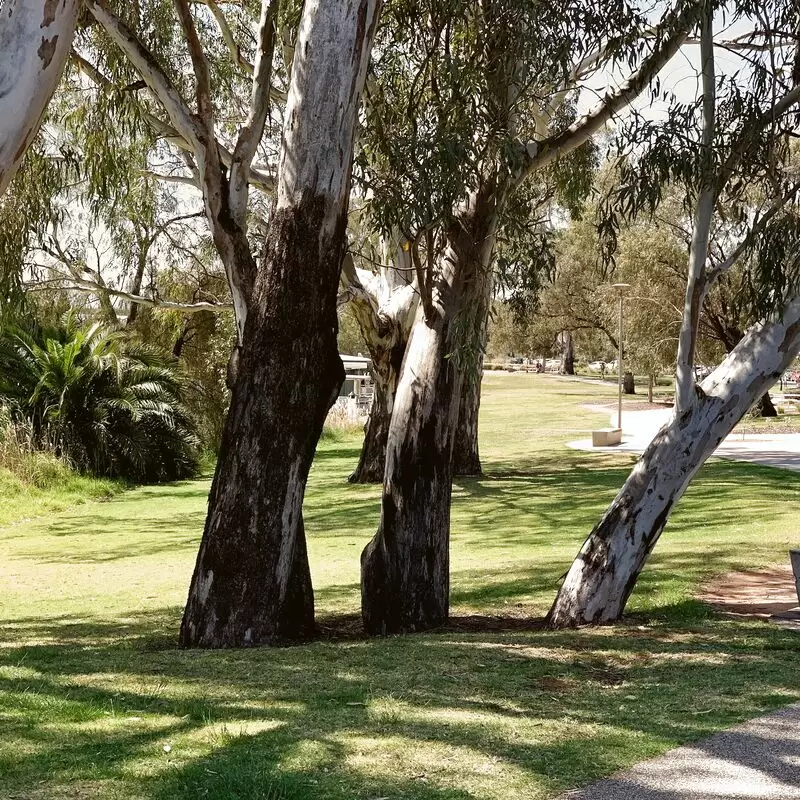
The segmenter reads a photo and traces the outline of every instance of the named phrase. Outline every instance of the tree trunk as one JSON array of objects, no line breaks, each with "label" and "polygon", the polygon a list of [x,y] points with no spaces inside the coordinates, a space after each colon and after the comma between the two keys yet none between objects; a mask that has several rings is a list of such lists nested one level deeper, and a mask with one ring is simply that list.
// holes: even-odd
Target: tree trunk
[{"label": "tree trunk", "polygon": [[342,280],[345,296],[357,321],[372,360],[375,383],[375,394],[365,430],[365,437],[358,466],[349,479],[352,483],[378,483],[383,480],[387,439],[392,411],[403,360],[417,309],[419,294],[412,280],[411,259],[407,240],[397,231],[384,241],[383,263],[388,264],[375,274],[357,270],[351,259],[346,259],[343,267]]},{"label": "tree trunk", "polygon": [[753,407],[752,412],[754,416],[768,418],[779,416],[773,403],[769,392],[765,392]]},{"label": "tree trunk", "polygon": [[494,285],[492,268],[488,262],[480,271],[475,287],[466,286],[468,294],[473,295],[472,299],[465,298],[465,302],[469,302],[475,305],[472,312],[478,326],[479,338],[471,345],[474,350],[474,363],[464,376],[458,413],[458,419],[452,459],[453,475],[477,477],[483,475],[479,452],[479,416],[484,355],[488,336],[489,313]]},{"label": "tree trunk", "polygon": [[[141,294],[141,289],[147,262],[147,257],[149,250],[149,243],[146,242],[143,237],[137,237],[138,252],[137,253],[137,264],[130,290],[130,294],[137,296]],[[125,323],[126,327],[133,327],[139,314],[139,304],[135,302],[130,302],[127,317]]]},{"label": "tree trunk", "polygon": [[460,376],[454,366],[445,359],[448,327],[441,314],[431,325],[420,312],[420,319],[413,329],[406,364],[397,393],[389,432],[381,520],[377,534],[362,553],[362,614],[366,632],[375,635],[428,629],[446,622],[449,609],[449,529],[452,439],[459,395]]},{"label": "tree trunk", "polygon": [[561,363],[559,371],[561,375],[575,375],[574,364],[574,348],[573,339],[570,331],[564,331],[559,334],[559,342],[561,349]]},{"label": "tree trunk", "polygon": [[306,551],[302,505],[308,472],[328,409],[334,402],[344,374],[337,350],[336,298],[345,240],[354,126],[378,11],[377,0],[343,0],[338,3],[306,0],[301,20],[286,111],[276,199],[266,243],[264,263],[258,275],[246,322],[240,363],[209,501],[209,511],[181,628],[181,646],[226,647],[255,645],[306,637],[313,632],[313,595]]},{"label": "tree trunk", "polygon": [[481,378],[483,359],[483,353],[479,353],[479,375],[475,376],[466,376],[463,382],[459,407],[457,429],[452,455],[453,475],[458,476],[471,476],[476,477],[482,475],[482,466],[480,461],[478,436],[479,426],[479,414],[481,394]]},{"label": "tree trunk", "polygon": [[627,371],[623,373],[623,393],[628,395],[635,394],[635,388],[634,377],[633,372]]},{"label": "tree trunk", "polygon": [[59,81],[71,48],[77,12],[77,3],[73,0],[54,2],[50,0],[7,0],[0,15],[0,196],[5,191],[38,129],[46,108]]},{"label": "tree trunk", "polygon": [[652,373],[648,373],[648,401],[651,405],[653,403],[654,389],[655,377]]},{"label": "tree trunk", "polygon": [[549,625],[559,628],[615,621],[619,619],[644,565],[666,524],[672,510],[697,471],[758,398],[790,364],[800,348],[800,298],[796,298],[786,306],[780,320],[754,326],[720,366],[697,388],[695,401],[662,428],[648,447],[604,516],[589,536],[567,574],[548,617]]},{"label": "tree trunk", "polygon": [[449,612],[449,530],[452,469],[451,460],[464,368],[456,354],[479,344],[456,339],[466,331],[479,331],[480,322],[474,315],[487,288],[496,227],[498,198],[494,185],[488,183],[472,194],[448,233],[448,246],[427,303],[423,301],[413,327],[394,404],[388,439],[380,527],[361,557],[362,614],[366,632],[376,635],[429,629],[445,623]]},{"label": "tree trunk", "polygon": [[373,366],[374,386],[374,394],[368,420],[365,427],[365,437],[357,467],[348,480],[352,483],[381,483],[384,474],[387,440],[398,381],[406,348],[406,341],[402,340],[389,350],[376,347],[370,348]]}]

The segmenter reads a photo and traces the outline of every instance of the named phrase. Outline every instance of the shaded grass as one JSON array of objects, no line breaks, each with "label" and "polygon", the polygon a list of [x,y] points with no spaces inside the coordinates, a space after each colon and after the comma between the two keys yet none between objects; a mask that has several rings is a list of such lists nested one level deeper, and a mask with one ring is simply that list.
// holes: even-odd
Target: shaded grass
[{"label": "shaded grass", "polygon": [[701,473],[681,502],[633,598],[625,625],[574,632],[545,632],[525,622],[547,610],[560,576],[630,469],[631,456],[569,452],[562,443],[606,421],[580,407],[589,392],[613,398],[613,390],[539,376],[487,376],[482,411],[482,451],[488,476],[458,482],[454,493],[452,552],[453,625],[439,633],[366,641],[358,635],[358,557],[378,522],[379,488],[346,484],[358,455],[358,439],[341,433],[323,442],[311,474],[305,514],[319,618],[337,638],[284,649],[215,652],[177,651],[174,642],[205,513],[207,480],[134,490],[105,505],[89,505],[0,532],[0,796],[7,798],[296,798],[453,800],[545,797],[800,697],[800,664],[797,635],[767,625],[721,619],[690,598],[697,585],[713,573],[781,560],[796,534],[800,476],[739,463],[711,462]]}]

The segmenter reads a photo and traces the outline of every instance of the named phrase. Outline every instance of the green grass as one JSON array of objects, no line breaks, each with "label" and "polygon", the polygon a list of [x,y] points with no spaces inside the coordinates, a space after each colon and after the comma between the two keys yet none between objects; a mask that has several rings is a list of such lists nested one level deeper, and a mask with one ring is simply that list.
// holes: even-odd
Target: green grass
[{"label": "green grass", "polygon": [[125,488],[124,482],[116,480],[95,478],[78,474],[52,455],[45,453],[15,453],[15,458],[6,467],[0,461],[0,526],[17,523],[23,520],[60,512],[88,501],[108,499]]},{"label": "green grass", "polygon": [[177,651],[174,642],[205,513],[208,480],[134,490],[108,501],[0,530],[0,796],[6,799],[211,800],[462,800],[552,797],[564,790],[800,697],[800,637],[769,624],[721,619],[691,598],[698,584],[716,572],[784,561],[787,547],[799,544],[800,475],[716,460],[703,469],[678,508],[633,597],[625,624],[594,630],[546,633],[525,621],[546,611],[560,576],[630,469],[632,457],[570,451],[563,444],[608,421],[581,408],[582,401],[613,398],[616,389],[536,375],[487,376],[482,407],[482,453],[488,477],[457,482],[453,506],[452,567],[453,624],[443,632],[368,641],[357,634],[358,558],[378,522],[379,488],[346,484],[358,454],[358,438],[343,432],[324,439],[312,472],[306,502],[306,522],[319,619],[327,635],[318,642],[289,648],[215,652]]}]

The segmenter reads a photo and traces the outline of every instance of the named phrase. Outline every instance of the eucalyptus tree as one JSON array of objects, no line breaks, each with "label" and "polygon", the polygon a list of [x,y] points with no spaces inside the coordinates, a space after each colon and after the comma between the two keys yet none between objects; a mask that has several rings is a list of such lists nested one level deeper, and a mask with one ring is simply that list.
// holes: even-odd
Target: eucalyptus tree
[{"label": "eucalyptus tree", "polygon": [[377,0],[342,0],[336,3],[306,0],[298,30],[285,114],[275,201],[266,238],[264,261],[257,275],[245,329],[241,359],[209,501],[209,510],[181,628],[181,645],[214,647],[254,645],[311,634],[314,623],[314,606],[301,507],[308,473],[324,421],[345,375],[337,351],[337,294],[345,245],[354,135],[358,109],[379,12]]},{"label": "eucalyptus tree", "polygon": [[[797,5],[789,0],[764,6],[739,3],[735,12],[756,19],[759,27],[750,38],[749,70],[716,76],[713,37],[713,4],[705,3],[701,31],[702,94],[697,104],[673,104],[666,122],[643,124],[650,146],[629,160],[618,198],[623,209],[656,208],[663,194],[664,180],[683,183],[694,220],[676,362],[675,405],[672,418],[655,436],[618,494],[587,539],[568,572],[548,617],[551,625],[558,627],[613,621],[620,617],[639,575],[664,528],[675,505],[702,464],[752,405],[791,363],[800,348],[800,209],[797,203],[800,182],[788,156],[788,144],[800,121],[800,49]],[[710,376],[698,382],[694,371],[702,304],[712,286],[738,264],[745,268],[754,287],[759,319]],[[729,233],[720,249],[709,246],[716,211],[724,205],[728,215],[716,218],[717,228],[726,227]],[[754,190],[767,199],[754,214],[751,203]]]},{"label": "eucalyptus tree", "polygon": [[76,22],[78,5],[77,0],[66,0],[57,4],[49,0],[3,0],[0,4],[0,195],[5,191],[38,129],[45,109],[60,78],[69,52]]},{"label": "eucalyptus tree", "polygon": [[[362,151],[376,218],[385,230],[400,229],[417,248],[411,247],[420,301],[404,358],[388,435],[380,528],[362,555],[362,616],[370,633],[422,629],[443,623],[448,613],[450,495],[452,486],[451,458],[465,373],[476,374],[491,289],[491,260],[508,205],[527,196],[535,208],[534,184],[547,184],[558,173],[569,176],[569,158],[587,157],[582,147],[623,107],[645,90],[663,65],[674,55],[696,22],[699,3],[680,0],[653,29],[633,7],[617,3],[578,3],[564,8],[514,0],[469,4],[436,0],[425,5],[401,3],[391,8],[394,24],[386,25],[371,98],[383,93],[378,133]],[[577,119],[571,93],[576,76],[593,71],[607,56],[627,65],[632,73],[619,87],[611,88],[588,114]]]}]

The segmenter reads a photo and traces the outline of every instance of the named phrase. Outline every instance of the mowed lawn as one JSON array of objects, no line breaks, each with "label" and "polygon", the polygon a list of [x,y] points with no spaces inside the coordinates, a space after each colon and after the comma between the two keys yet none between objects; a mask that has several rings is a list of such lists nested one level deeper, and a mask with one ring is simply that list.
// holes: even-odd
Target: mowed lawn
[{"label": "mowed lawn", "polygon": [[800,636],[765,623],[725,620],[692,599],[698,584],[717,572],[787,561],[786,549],[800,544],[800,474],[718,461],[705,467],[681,502],[633,597],[623,625],[553,634],[534,625],[552,601],[560,576],[630,469],[632,457],[575,452],[564,445],[609,420],[582,408],[583,402],[614,401],[614,388],[538,375],[487,375],[481,412],[485,479],[457,481],[452,522],[452,626],[432,634],[365,640],[357,630],[359,553],[376,529],[380,488],[350,486],[345,481],[358,456],[359,438],[348,433],[323,441],[313,469],[306,504],[306,524],[322,639],[289,648],[211,652],[178,650],[174,644],[205,513],[209,479],[130,491],[114,498],[0,528],[0,798],[25,800],[192,799],[493,800],[545,798],[771,708],[800,699]]}]

